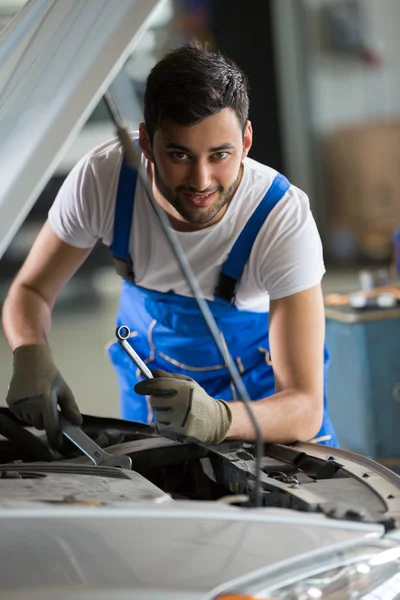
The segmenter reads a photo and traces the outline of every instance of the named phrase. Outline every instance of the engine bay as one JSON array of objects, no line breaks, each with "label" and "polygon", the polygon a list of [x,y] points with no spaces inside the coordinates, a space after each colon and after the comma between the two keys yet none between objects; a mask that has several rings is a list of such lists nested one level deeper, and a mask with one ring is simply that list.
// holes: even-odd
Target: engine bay
[{"label": "engine bay", "polygon": [[[248,507],[254,506],[255,454],[253,444],[237,441],[231,441],[216,445],[177,442],[160,436],[153,427],[144,424],[116,419],[84,416],[83,430],[100,446],[114,456],[128,455],[133,463],[131,469],[94,465],[66,438],[59,453],[50,449],[43,434],[28,428],[16,420],[7,409],[0,409],[0,503],[16,505],[27,502],[111,505],[144,501],[156,502],[188,500],[199,501],[220,501]],[[330,518],[383,523],[387,530],[395,528],[400,510],[400,477],[374,461],[346,451],[313,444],[298,443],[293,445],[265,444],[261,475],[262,506],[320,513]]]}]

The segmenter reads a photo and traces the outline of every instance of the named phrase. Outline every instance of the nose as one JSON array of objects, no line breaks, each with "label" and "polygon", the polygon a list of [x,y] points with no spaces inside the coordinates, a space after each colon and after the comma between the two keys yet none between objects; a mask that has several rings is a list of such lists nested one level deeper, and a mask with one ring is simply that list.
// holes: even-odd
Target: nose
[{"label": "nose", "polygon": [[200,192],[209,189],[211,186],[212,182],[211,165],[206,161],[200,160],[196,160],[198,161],[193,161],[189,175],[189,185],[197,191]]}]

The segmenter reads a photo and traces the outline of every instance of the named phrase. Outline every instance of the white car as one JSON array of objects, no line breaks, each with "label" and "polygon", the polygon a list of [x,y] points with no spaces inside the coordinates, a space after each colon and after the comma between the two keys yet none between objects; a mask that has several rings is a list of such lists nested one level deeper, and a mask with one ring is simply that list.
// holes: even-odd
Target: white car
[{"label": "white car", "polygon": [[[49,449],[45,436],[13,418],[6,408],[0,409],[0,599],[14,598],[223,600],[268,599],[338,599],[393,600],[400,597],[400,477],[376,463],[351,453],[314,444],[264,445],[234,441],[212,446],[174,441],[159,436],[153,427],[126,421],[85,416],[82,429],[71,431],[65,423],[65,444],[58,454]],[[6,248],[82,126],[150,22],[158,0],[31,0],[5,29],[0,40],[0,257]]]}]

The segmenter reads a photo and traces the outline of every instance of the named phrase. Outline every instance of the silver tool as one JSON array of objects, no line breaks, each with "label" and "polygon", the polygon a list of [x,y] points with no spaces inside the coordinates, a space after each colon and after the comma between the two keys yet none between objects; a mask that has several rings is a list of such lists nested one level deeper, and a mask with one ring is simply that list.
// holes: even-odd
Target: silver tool
[{"label": "silver tool", "polygon": [[87,456],[89,457],[96,466],[101,466],[120,467],[126,469],[131,469],[132,465],[132,461],[131,458],[125,455],[119,456],[114,456],[106,452],[87,435],[84,432],[81,428],[71,423],[64,417],[60,415],[60,422],[62,433],[73,443]]},{"label": "silver tool", "polygon": [[154,378],[150,370],[128,342],[127,340],[130,335],[130,331],[129,327],[123,325],[116,328],[116,336],[119,343],[124,350],[146,378],[150,379]]}]

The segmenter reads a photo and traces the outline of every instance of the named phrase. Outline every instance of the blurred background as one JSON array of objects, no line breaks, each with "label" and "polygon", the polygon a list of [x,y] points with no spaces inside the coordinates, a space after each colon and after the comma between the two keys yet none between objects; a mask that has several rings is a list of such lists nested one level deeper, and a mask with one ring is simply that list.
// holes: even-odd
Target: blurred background
[{"label": "blurred background", "polygon": [[[193,38],[209,42],[232,57],[247,73],[251,88],[251,118],[255,135],[250,156],[283,172],[294,184],[306,191],[323,241],[327,272],[323,284],[326,296],[327,340],[333,356],[329,388],[331,413],[343,445],[395,465],[400,452],[399,428],[400,422],[400,296],[394,236],[400,222],[400,0],[207,0],[166,0],[159,8],[149,28],[111,87],[127,123],[135,129],[142,119],[142,99],[147,73],[169,48]],[[114,321],[120,285],[106,248],[99,246],[64,290],[55,308],[50,342],[62,374],[72,388],[82,411],[100,415],[119,416],[118,383],[104,351],[114,334]],[[68,151],[0,263],[0,302],[4,299],[8,287],[27,254],[62,183],[72,166],[88,151],[115,135],[104,105],[101,101]],[[0,337],[0,399],[5,397],[11,373],[12,356],[2,333]],[[21,0],[0,0],[0,28],[5,25],[25,2]]]}]

